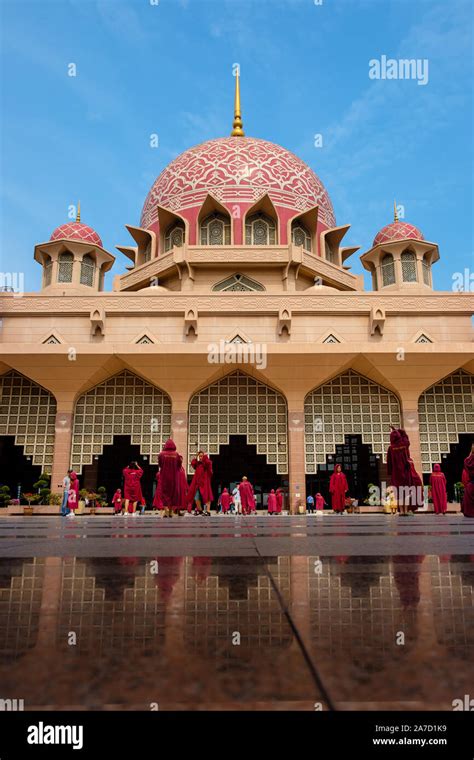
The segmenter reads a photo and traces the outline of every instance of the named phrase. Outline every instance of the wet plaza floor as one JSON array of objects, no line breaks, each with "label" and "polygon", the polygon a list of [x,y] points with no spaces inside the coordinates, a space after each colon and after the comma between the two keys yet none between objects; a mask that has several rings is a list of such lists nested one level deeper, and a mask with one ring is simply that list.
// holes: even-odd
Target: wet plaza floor
[{"label": "wet plaza floor", "polygon": [[380,515],[267,517],[241,518],[229,517],[163,519],[152,517],[4,518],[0,520],[0,699],[24,699],[25,709],[206,710],[210,709],[295,710],[452,710],[452,701],[472,692],[474,631],[474,524],[459,515],[440,517],[425,515],[403,518]]}]

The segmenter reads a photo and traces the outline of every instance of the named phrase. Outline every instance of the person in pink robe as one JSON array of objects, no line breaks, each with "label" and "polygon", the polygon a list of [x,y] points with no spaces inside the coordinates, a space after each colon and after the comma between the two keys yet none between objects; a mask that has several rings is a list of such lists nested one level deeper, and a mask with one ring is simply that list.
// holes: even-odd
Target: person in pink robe
[{"label": "person in pink robe", "polygon": [[68,507],[70,511],[74,513],[78,506],[79,496],[79,482],[77,474],[75,471],[71,471],[70,476],[70,486],[68,498]]},{"label": "person in pink robe", "polygon": [[324,510],[325,501],[323,496],[318,492],[315,497],[315,505],[316,513],[320,512]]},{"label": "person in pink robe", "polygon": [[431,493],[433,504],[435,514],[445,514],[447,510],[447,499],[446,478],[444,474],[441,470],[440,464],[434,464],[433,471],[430,476],[430,481]]},{"label": "person in pink robe", "polygon": [[268,497],[267,508],[268,506],[268,512],[271,516],[272,515],[277,512],[277,497],[274,489],[272,489]]},{"label": "person in pink robe", "polygon": [[283,504],[283,494],[281,488],[277,488],[276,493],[276,510],[274,510],[278,513],[281,513]]},{"label": "person in pink robe", "polygon": [[231,500],[231,496],[229,493],[227,488],[224,488],[220,496],[219,502],[223,513],[226,514],[229,510]]},{"label": "person in pink robe", "polygon": [[159,484],[159,498],[161,498],[162,506],[165,510],[165,517],[171,517],[174,511],[179,513],[181,509],[185,508],[185,494],[183,494],[182,481],[182,468],[183,457],[177,452],[175,443],[172,439],[168,439],[158,457],[159,477],[157,488]]},{"label": "person in pink robe", "polygon": [[200,514],[202,507],[204,503],[204,509],[202,513],[205,516],[210,516],[210,506],[213,496],[211,485],[212,473],[212,463],[209,457],[203,451],[199,451],[196,457],[191,461],[191,465],[195,471],[192,481],[187,494],[187,503],[192,504],[194,500],[196,503],[196,511]]},{"label": "person in pink robe", "polygon": [[[423,492],[422,481],[416,470],[409,451],[410,442],[405,429],[397,429],[391,426],[390,443],[387,454],[387,465],[391,486],[395,488],[396,500],[401,514],[405,515],[423,505]],[[417,489],[412,491],[406,489]]]},{"label": "person in pink robe", "polygon": [[466,481],[464,491],[462,504],[461,508],[465,518],[474,518],[474,445],[473,443],[470,455],[464,460],[464,471],[466,474],[462,481]]},{"label": "person in pink robe", "polygon": [[123,501],[122,496],[121,489],[117,489],[112,499],[112,503],[114,510],[114,514],[118,514],[122,512]]},{"label": "person in pink robe", "polygon": [[329,489],[332,499],[332,507],[333,511],[339,514],[343,514],[345,507],[345,495],[348,490],[348,485],[346,477],[342,470],[341,465],[337,464],[330,480]]},{"label": "person in pink robe", "polygon": [[141,502],[143,497],[142,494],[140,481],[143,474],[143,469],[135,462],[131,462],[130,465],[123,470],[124,486],[124,507],[126,512],[135,514],[135,512],[138,502]]},{"label": "person in pink robe", "polygon": [[253,488],[252,484],[248,480],[246,476],[243,476],[242,480],[239,486],[239,490],[241,501],[243,514],[248,514],[255,509],[255,500]]}]

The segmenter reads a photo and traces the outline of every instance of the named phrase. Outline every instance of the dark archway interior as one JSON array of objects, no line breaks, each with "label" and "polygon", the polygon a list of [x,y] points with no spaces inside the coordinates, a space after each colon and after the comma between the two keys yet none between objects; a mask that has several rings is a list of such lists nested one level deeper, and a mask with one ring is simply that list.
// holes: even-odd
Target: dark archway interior
[{"label": "dark archway interior", "polygon": [[241,479],[244,474],[253,485],[258,509],[264,509],[264,498],[271,490],[282,486],[282,476],[277,473],[276,465],[268,465],[265,455],[257,454],[256,445],[248,444],[246,436],[236,435],[229,437],[229,444],[220,445],[219,455],[211,457],[213,465],[213,490],[216,502],[220,493],[224,487],[233,488]]},{"label": "dark archway interior", "polygon": [[[450,453],[443,456],[439,463],[446,477],[447,483],[448,501],[455,501],[455,491],[454,487],[456,483],[461,481],[464,460],[470,453],[471,447],[474,442],[474,433],[470,434],[460,434],[458,442],[450,445]],[[425,473],[423,477],[425,484],[429,484],[430,475]]]},{"label": "dark archway interior", "polygon": [[123,480],[122,471],[131,461],[135,461],[143,468],[144,472],[141,483],[143,493],[147,506],[150,506],[153,496],[157,469],[157,465],[152,465],[141,455],[139,446],[131,444],[130,436],[114,436],[113,444],[104,446],[102,454],[89,465],[84,466],[83,473],[80,477],[80,487],[95,490],[101,486],[105,487],[109,503],[117,487],[123,489]]},{"label": "dark archway interior", "polygon": [[13,436],[0,436],[0,485],[5,485],[9,487],[11,498],[18,498],[18,493],[33,492],[33,484],[38,481],[42,470],[41,466],[33,465],[31,459],[24,455],[22,446],[15,445],[15,440]]},{"label": "dark archway interior", "polygon": [[318,465],[318,472],[307,476],[306,481],[307,494],[315,495],[319,491],[324,497],[326,501],[330,506],[329,481],[336,464],[340,464],[348,482],[349,488],[348,496],[363,501],[368,497],[369,483],[378,484],[384,476],[382,458],[378,458],[372,451],[371,446],[363,443],[360,435],[346,435],[344,444],[337,445],[334,454],[327,457],[325,465]]}]

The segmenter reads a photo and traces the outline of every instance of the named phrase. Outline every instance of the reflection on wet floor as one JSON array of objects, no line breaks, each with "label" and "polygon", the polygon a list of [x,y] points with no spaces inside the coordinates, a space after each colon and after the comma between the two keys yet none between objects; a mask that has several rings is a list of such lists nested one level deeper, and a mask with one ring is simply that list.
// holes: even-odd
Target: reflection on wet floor
[{"label": "reflection on wet floor", "polygon": [[451,709],[452,700],[472,692],[473,673],[474,617],[473,605],[474,561],[473,556],[401,556],[157,557],[0,559],[0,697],[25,699],[25,708],[73,709],[149,709],[154,702],[162,709],[306,709],[336,707],[340,709]]}]

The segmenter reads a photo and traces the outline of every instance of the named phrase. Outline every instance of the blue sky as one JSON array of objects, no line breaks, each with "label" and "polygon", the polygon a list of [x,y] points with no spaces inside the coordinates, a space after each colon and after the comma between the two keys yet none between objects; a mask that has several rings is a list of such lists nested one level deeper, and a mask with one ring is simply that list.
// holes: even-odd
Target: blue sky
[{"label": "blue sky", "polygon": [[[321,6],[310,0],[157,0],[96,0],[0,0],[2,37],[1,78],[1,271],[24,271],[26,290],[39,289],[41,269],[32,259],[34,244],[48,239],[55,226],[67,221],[68,207],[81,198],[82,220],[97,229],[106,248],[118,256],[112,273],[122,273],[127,261],[113,246],[131,242],[123,224],[137,224],[145,197],[157,174],[181,151],[204,140],[230,134],[233,96],[232,64],[240,63],[243,116],[246,134],[279,143],[296,153],[312,167],[329,190],[338,224],[352,224],[346,242],[368,249],[378,229],[392,220],[393,198],[405,206],[405,219],[419,226],[427,239],[439,243],[441,259],[433,271],[436,289],[451,290],[453,273],[473,267],[472,184],[473,152],[472,87],[472,0],[324,0]],[[412,80],[370,80],[369,60],[382,57],[429,59],[429,81],[425,87]],[[150,148],[150,133],[159,134],[159,149]],[[314,147],[314,134],[323,134],[323,148]],[[68,63],[76,63],[77,77],[68,77]],[[356,255],[351,260],[354,273],[363,271]]]}]

